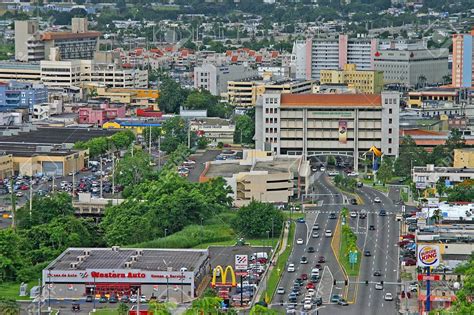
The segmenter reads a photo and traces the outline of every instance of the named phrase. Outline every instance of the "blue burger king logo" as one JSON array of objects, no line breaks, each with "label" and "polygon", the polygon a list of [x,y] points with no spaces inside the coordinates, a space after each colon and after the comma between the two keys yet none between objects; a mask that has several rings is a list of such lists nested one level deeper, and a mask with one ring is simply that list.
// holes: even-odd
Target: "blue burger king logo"
[{"label": "blue burger king logo", "polygon": [[418,258],[423,264],[427,265],[431,265],[435,264],[438,260],[438,257],[436,248],[429,246],[425,246],[419,251]]}]

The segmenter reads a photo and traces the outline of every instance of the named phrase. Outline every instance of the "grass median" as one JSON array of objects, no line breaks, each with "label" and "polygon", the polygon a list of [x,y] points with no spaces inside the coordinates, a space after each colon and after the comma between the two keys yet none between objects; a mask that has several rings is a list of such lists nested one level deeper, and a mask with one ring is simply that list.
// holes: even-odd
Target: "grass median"
[{"label": "grass median", "polygon": [[[340,244],[339,257],[339,261],[342,266],[345,270],[348,276],[358,276],[360,268],[361,254],[360,250],[356,247],[357,237],[348,225],[342,226]],[[349,263],[349,253],[352,251],[357,251],[357,263],[353,264]]]},{"label": "grass median", "polygon": [[[295,223],[292,221],[288,235],[287,246],[286,248],[277,260],[276,264],[268,278],[266,290],[263,297],[267,296],[272,300],[276,290],[282,274],[285,270],[286,264],[292,251],[293,245],[293,241],[295,233]],[[279,251],[279,248],[275,249]]]}]

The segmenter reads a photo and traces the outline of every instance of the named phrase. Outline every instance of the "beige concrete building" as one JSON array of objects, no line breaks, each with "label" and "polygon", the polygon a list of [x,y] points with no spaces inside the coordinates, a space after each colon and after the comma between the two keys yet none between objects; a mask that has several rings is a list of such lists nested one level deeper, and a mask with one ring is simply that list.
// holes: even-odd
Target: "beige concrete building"
[{"label": "beige concrete building", "polygon": [[0,62],[0,81],[8,81],[12,80],[19,81],[27,81],[37,83],[41,82],[41,69],[39,63],[33,63],[11,62]]},{"label": "beige concrete building", "polygon": [[277,158],[266,153],[268,152],[249,150],[244,152],[244,156],[243,160],[233,160],[208,162],[203,172],[200,177],[200,182],[204,182],[216,177],[223,177],[227,182],[233,191],[232,196],[234,200],[234,205],[240,207],[248,204],[253,200],[277,204],[288,203],[291,198],[296,198],[306,193],[309,186],[310,168],[309,162],[300,157],[286,158]]},{"label": "beige concrete building", "polygon": [[345,64],[343,69],[335,70],[320,70],[320,84],[347,84],[348,88],[352,88],[360,93],[375,94],[379,94],[383,89],[383,71],[367,70],[357,70],[356,65],[354,64]]},{"label": "beige concrete building", "polygon": [[473,168],[474,170],[474,149],[472,148],[465,148],[463,149],[454,149],[454,158],[453,167],[456,168]]},{"label": "beige concrete building", "polygon": [[232,144],[235,130],[235,125],[228,120],[219,118],[203,118],[201,119],[197,119],[190,121],[190,127],[192,131],[196,132],[201,134],[209,140],[211,144],[217,144],[221,142],[225,144]]},{"label": "beige concrete building", "polygon": [[312,80],[293,80],[289,79],[273,80],[269,77],[259,77],[254,79],[234,81],[228,81],[227,92],[227,99],[230,104],[241,107],[252,107],[256,105],[257,97],[267,93],[291,93],[296,94],[307,93],[311,93],[314,83]]},{"label": "beige concrete building", "polygon": [[4,154],[0,156],[0,179],[11,176],[13,173],[13,158],[11,154]]}]

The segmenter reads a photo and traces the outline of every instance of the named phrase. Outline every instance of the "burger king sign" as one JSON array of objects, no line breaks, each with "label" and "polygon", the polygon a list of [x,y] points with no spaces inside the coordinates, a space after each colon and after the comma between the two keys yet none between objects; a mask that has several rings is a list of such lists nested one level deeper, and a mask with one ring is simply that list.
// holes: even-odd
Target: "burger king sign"
[{"label": "burger king sign", "polygon": [[428,244],[430,245],[418,245],[417,254],[417,266],[422,267],[436,267],[439,265],[440,261],[440,249],[438,245],[434,245]]}]

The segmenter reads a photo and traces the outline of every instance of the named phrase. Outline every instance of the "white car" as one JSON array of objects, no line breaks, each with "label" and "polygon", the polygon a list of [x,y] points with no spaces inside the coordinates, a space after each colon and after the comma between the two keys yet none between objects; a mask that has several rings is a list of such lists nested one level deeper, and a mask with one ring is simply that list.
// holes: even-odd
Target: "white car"
[{"label": "white car", "polygon": [[325,236],[328,237],[332,237],[332,231],[330,230],[326,230],[325,232]]},{"label": "white car", "polygon": [[408,288],[408,289],[410,292],[414,292],[418,291],[418,284],[416,283],[411,283]]},{"label": "white car", "polygon": [[20,191],[15,194],[17,198],[18,197],[22,197],[24,195],[23,192]]},{"label": "white car", "polygon": [[132,295],[129,300],[131,304],[132,303],[137,303],[138,300],[137,295]]},{"label": "white car", "polygon": [[303,305],[304,310],[310,310],[312,309],[312,305],[311,301],[305,301],[304,306]]},{"label": "white car", "polygon": [[313,238],[319,238],[319,233],[317,232],[313,232],[312,235]]},{"label": "white car", "polygon": [[284,294],[285,292],[285,291],[284,287],[279,287],[277,290],[277,294]]},{"label": "white car", "polygon": [[311,271],[311,276],[319,276],[319,269],[317,268],[313,268]]},{"label": "white car", "polygon": [[357,216],[357,212],[356,211],[352,211],[350,214],[351,219],[352,218],[356,218]]},{"label": "white car", "polygon": [[308,289],[307,292],[307,296],[312,297],[314,296],[316,292],[315,293],[315,289]]},{"label": "white car", "polygon": [[292,263],[290,263],[287,268],[287,271],[290,272],[295,272],[295,265]]},{"label": "white car", "polygon": [[375,197],[374,200],[375,203],[381,203],[381,199],[379,197]]},{"label": "white car", "polygon": [[351,177],[355,177],[359,176],[359,173],[357,172],[352,172],[347,175],[347,176]]},{"label": "white car", "polygon": [[386,293],[384,297],[384,300],[389,301],[393,301],[393,297],[391,293]]},{"label": "white car", "polygon": [[382,284],[379,282],[375,284],[375,289],[378,290],[383,290],[383,284]]},{"label": "white car", "polygon": [[330,176],[336,176],[340,173],[336,171],[332,171],[327,174]]},{"label": "white car", "polygon": [[320,170],[321,172],[325,172],[326,168],[325,170],[325,167],[321,167]]},{"label": "white car", "polygon": [[147,301],[147,300],[145,295],[141,295],[140,299],[140,303],[146,303]]},{"label": "white car", "polygon": [[296,242],[297,244],[298,245],[302,245],[304,243],[302,238],[298,238]]}]

